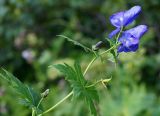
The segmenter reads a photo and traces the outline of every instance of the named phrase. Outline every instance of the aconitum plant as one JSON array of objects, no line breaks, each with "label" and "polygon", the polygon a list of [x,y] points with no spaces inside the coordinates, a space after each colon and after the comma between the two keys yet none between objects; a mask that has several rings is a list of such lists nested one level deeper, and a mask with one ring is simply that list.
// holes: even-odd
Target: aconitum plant
[{"label": "aconitum plant", "polygon": [[117,37],[117,42],[121,43],[120,44],[118,47],[118,51],[116,52],[135,52],[138,48],[140,38],[145,34],[146,31],[147,33],[147,26],[145,25],[140,25],[133,28],[125,31],[123,33],[123,28],[133,22],[137,16],[138,16],[141,11],[141,7],[139,6],[135,6],[130,9],[126,11],[122,11],[114,14],[110,17],[110,21],[112,25],[113,25],[118,28],[117,29],[113,31],[109,34],[109,38],[111,38],[117,34],[117,33],[121,34],[122,32],[122,35],[121,37]]},{"label": "aconitum plant", "polygon": [[42,93],[40,93],[31,88],[31,87],[24,84],[10,73],[4,69],[1,69],[0,76],[1,77],[9,83],[19,96],[20,98],[20,103],[26,106],[32,110],[32,116],[41,116],[46,114],[52,111],[57,107],[64,104],[62,103],[67,99],[72,96],[74,98],[72,99],[82,98],[84,102],[88,105],[89,108],[91,113],[95,116],[97,116],[97,111],[95,106],[99,101],[99,96],[96,87],[97,84],[102,84],[105,88],[106,84],[112,79],[101,79],[95,82],[92,82],[86,79],[85,76],[87,72],[94,62],[105,54],[110,53],[114,56],[115,62],[115,64],[119,64],[117,63],[118,55],[122,52],[133,52],[137,51],[139,45],[140,39],[147,31],[147,26],[145,25],[139,25],[135,27],[125,31],[125,27],[132,23],[137,17],[140,13],[141,11],[141,7],[139,6],[135,6],[130,9],[126,11],[119,12],[114,14],[110,17],[110,21],[112,25],[116,27],[116,29],[109,34],[109,38],[107,38],[107,40],[110,44],[110,48],[106,50],[100,50],[100,47],[103,42],[101,41],[96,44],[92,46],[92,48],[86,46],[63,35],[57,35],[64,38],[65,38],[69,41],[83,48],[85,49],[83,50],[89,51],[92,55],[93,53],[93,58],[88,64],[88,65],[84,71],[84,73],[81,69],[81,67],[78,61],[75,61],[74,66],[71,66],[67,64],[57,64],[49,66],[55,68],[65,76],[66,81],[68,81],[72,89],[72,91],[61,100],[57,103],[52,106],[48,109],[44,110],[44,109],[41,103],[45,101],[42,100],[46,99],[49,93],[49,89]]}]

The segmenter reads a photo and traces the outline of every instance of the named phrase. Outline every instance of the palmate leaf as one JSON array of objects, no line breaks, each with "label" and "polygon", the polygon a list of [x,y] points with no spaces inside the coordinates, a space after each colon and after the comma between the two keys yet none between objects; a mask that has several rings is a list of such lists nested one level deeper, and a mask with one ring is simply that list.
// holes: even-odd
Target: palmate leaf
[{"label": "palmate leaf", "polygon": [[75,61],[73,69],[71,66],[70,66],[66,64],[62,64],[54,65],[53,66],[66,76],[65,79],[70,83],[73,90],[73,98],[81,98],[85,100],[89,107],[92,114],[95,116],[97,115],[96,108],[94,102],[99,102],[99,97],[97,91],[94,86],[92,87],[87,87],[88,83],[88,82],[84,77],[80,66],[78,62],[76,62]]},{"label": "palmate leaf", "polygon": [[20,80],[4,69],[1,69],[0,72],[0,77],[7,81],[12,88],[14,88],[15,92],[18,93],[19,97],[20,103],[31,108],[35,107],[37,111],[38,112],[42,111],[42,106],[38,107],[40,108],[36,108],[37,106],[41,98],[40,94],[35,91],[30,87],[26,85],[23,84]]}]

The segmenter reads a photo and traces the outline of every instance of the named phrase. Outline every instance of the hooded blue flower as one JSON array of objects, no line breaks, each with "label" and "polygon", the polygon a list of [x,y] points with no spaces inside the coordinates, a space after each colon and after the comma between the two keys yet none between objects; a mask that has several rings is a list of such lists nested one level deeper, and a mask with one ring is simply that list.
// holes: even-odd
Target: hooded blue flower
[{"label": "hooded blue flower", "polygon": [[130,9],[129,10],[116,13],[111,16],[110,19],[111,24],[115,26],[116,28],[117,26],[117,29],[113,31],[109,34],[109,38],[111,38],[119,32],[121,27],[127,26],[128,25],[134,21],[137,16],[138,16],[141,11],[141,7],[139,6],[135,6]]},{"label": "hooded blue flower", "polygon": [[119,47],[118,48],[117,52],[134,52],[138,49],[139,43],[140,38],[145,34],[146,31],[147,33],[147,29],[148,30],[146,25],[141,25],[137,26],[133,28],[123,32],[122,35],[118,40],[118,42],[119,42],[121,43]]}]

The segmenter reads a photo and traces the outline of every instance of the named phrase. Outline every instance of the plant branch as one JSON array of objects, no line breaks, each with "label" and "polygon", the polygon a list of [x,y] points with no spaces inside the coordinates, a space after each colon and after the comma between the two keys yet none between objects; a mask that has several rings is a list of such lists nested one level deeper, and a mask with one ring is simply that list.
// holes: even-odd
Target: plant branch
[{"label": "plant branch", "polygon": [[119,43],[117,43],[117,44],[113,46],[107,50],[99,54],[102,55],[109,52],[110,51],[115,48],[119,45],[121,44]]},{"label": "plant branch", "polygon": [[[43,114],[41,114],[37,116],[42,116],[42,115],[47,113],[51,111],[56,108],[56,107],[62,103],[72,95],[73,95],[73,91],[71,91],[68,95],[61,100],[53,106],[47,110],[42,113]],[[96,55],[90,62],[85,70],[83,74],[84,76],[86,74],[88,70],[94,62],[98,57]],[[109,49],[99,54],[102,55],[112,50],[113,49],[115,49],[119,44],[119,43],[113,46]],[[88,87],[94,86],[95,85],[100,82],[102,82],[102,80],[100,80],[95,83],[91,85],[87,86]],[[38,107],[43,99],[41,100],[40,101],[37,107]]]},{"label": "plant branch", "polygon": [[94,62],[97,58],[98,57],[94,57],[88,65],[83,74],[84,75],[85,75],[90,67]]},{"label": "plant branch", "polygon": [[36,109],[32,108],[32,116],[35,116],[35,110]]},{"label": "plant branch", "polygon": [[86,86],[86,88],[89,88],[94,86],[99,83],[103,81],[102,79],[100,80],[99,80],[96,82],[90,85]]},{"label": "plant branch", "polygon": [[39,102],[37,106],[38,109],[40,105],[44,98],[45,97],[42,97]]},{"label": "plant branch", "polygon": [[68,95],[61,100],[53,106],[38,116],[42,116],[42,115],[47,113],[51,111],[55,108],[60,104],[62,103],[67,99],[73,94],[73,91],[71,91]]},{"label": "plant branch", "polygon": [[123,30],[123,26],[122,26],[119,33],[118,34],[116,38],[116,44],[118,44],[118,39],[120,36]]}]

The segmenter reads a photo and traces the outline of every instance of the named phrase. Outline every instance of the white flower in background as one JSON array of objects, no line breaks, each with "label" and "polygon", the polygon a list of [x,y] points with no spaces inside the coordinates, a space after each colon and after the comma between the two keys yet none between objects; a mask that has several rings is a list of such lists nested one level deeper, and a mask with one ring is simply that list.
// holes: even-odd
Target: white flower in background
[{"label": "white flower in background", "polygon": [[24,50],[22,53],[22,57],[29,63],[32,63],[35,57],[35,52],[29,49],[26,49],[28,50]]}]

